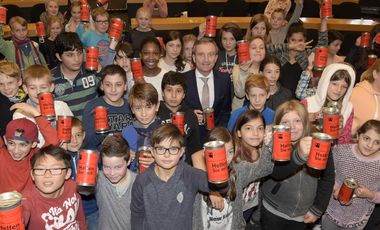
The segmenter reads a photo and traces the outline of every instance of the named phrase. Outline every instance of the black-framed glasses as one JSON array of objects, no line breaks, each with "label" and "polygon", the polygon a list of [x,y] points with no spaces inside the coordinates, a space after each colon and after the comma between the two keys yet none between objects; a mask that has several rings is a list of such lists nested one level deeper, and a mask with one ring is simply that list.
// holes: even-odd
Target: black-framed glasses
[{"label": "black-framed glasses", "polygon": [[61,175],[63,171],[63,170],[67,170],[69,168],[67,167],[63,168],[53,168],[49,169],[35,168],[31,169],[33,170],[33,174],[37,176],[44,176],[48,170],[50,174],[54,176]]},{"label": "black-framed glasses", "polygon": [[156,154],[160,155],[164,155],[166,152],[167,150],[170,155],[177,155],[179,152],[181,148],[179,147],[173,147],[167,148],[159,146],[155,147],[154,146],[155,153],[156,151]]}]

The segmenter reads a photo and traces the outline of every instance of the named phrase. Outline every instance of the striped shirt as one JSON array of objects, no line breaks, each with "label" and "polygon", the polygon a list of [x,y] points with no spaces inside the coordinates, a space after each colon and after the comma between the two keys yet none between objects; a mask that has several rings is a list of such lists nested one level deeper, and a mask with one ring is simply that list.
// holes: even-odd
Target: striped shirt
[{"label": "striped shirt", "polygon": [[52,70],[53,82],[55,85],[54,95],[56,100],[65,101],[73,113],[75,117],[81,120],[84,108],[88,102],[92,100],[98,96],[98,87],[100,80],[99,76],[95,73],[86,71],[83,64],[79,73],[72,82],[64,77],[59,64],[59,65]]}]

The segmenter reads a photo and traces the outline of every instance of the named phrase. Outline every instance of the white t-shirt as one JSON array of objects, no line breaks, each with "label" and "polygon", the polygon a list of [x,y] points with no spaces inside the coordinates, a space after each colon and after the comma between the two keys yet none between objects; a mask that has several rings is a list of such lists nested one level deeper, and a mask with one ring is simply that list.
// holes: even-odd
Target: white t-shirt
[{"label": "white t-shirt", "polygon": [[224,199],[224,208],[221,212],[211,207],[208,207],[202,196],[201,208],[202,220],[204,229],[211,230],[231,230],[232,224],[232,220],[233,214],[231,202],[228,199]]},{"label": "white t-shirt", "polygon": [[[162,69],[163,69],[167,72],[172,71],[177,72],[176,67],[175,65],[169,65],[165,62],[163,58],[162,57],[159,61],[158,66]],[[191,70],[191,65],[190,67],[189,63],[185,63],[184,69],[181,71],[178,72],[183,73],[184,73]]]},{"label": "white t-shirt", "polygon": [[163,76],[167,71],[161,68],[161,71],[157,75],[153,77],[149,77],[145,76],[144,77],[145,82],[152,84],[156,89],[158,91],[159,101],[163,100],[162,95],[161,85],[163,77]]}]

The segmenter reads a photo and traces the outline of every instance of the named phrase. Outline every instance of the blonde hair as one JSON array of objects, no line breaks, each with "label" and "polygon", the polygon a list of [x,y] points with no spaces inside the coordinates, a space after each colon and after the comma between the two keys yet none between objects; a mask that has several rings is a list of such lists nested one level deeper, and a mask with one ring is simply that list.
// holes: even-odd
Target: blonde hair
[{"label": "blonde hair", "polygon": [[45,3],[45,8],[47,8],[50,2],[54,2],[58,5],[59,5],[58,0],[45,0],[44,5]]},{"label": "blonde hair", "polygon": [[250,89],[254,87],[262,89],[269,93],[270,87],[269,82],[265,76],[261,74],[251,74],[247,79],[245,83],[245,90],[246,94],[249,94]]},{"label": "blonde hair", "polygon": [[187,34],[183,36],[182,39],[183,44],[185,44],[185,43],[190,41],[195,42],[197,40],[195,35],[191,34]]},{"label": "blonde hair", "polygon": [[102,15],[108,16],[106,17],[109,18],[109,14],[103,7],[99,7],[95,9],[91,12],[91,15],[94,21],[98,20],[97,19],[97,16]]},{"label": "blonde hair", "polygon": [[149,8],[145,7],[140,7],[136,12],[136,18],[137,18],[139,14],[143,13],[147,13],[151,19],[152,16],[151,11]]},{"label": "blonde hair", "polygon": [[13,62],[5,61],[0,61],[0,74],[3,74],[7,76],[12,78],[16,78],[18,80],[22,79],[21,78],[20,70],[17,64]]},{"label": "blonde hair", "polygon": [[25,70],[23,78],[23,82],[26,86],[27,85],[29,81],[33,80],[42,79],[47,79],[49,84],[53,83],[52,82],[52,79],[50,70],[47,67],[40,65],[35,64],[30,66]]},{"label": "blonde hair", "polygon": [[49,16],[47,20],[47,29],[49,36],[50,34],[50,32],[52,24],[58,22],[62,30],[63,28],[63,21],[61,17],[57,16]]},{"label": "blonde hair", "polygon": [[9,25],[12,31],[13,29],[13,25],[14,23],[18,23],[22,26],[27,27],[27,23],[28,24],[26,20],[23,18],[19,16],[16,16],[12,17],[9,21]]},{"label": "blonde hair", "polygon": [[377,61],[361,75],[360,81],[365,81],[365,80],[371,83],[374,81],[373,73],[374,71],[379,72],[380,72],[380,59],[377,59]]}]

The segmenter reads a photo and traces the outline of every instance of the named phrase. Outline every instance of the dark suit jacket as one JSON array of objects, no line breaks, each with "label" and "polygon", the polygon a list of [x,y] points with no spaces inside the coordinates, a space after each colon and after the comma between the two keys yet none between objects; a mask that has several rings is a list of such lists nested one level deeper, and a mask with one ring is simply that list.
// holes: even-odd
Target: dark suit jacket
[{"label": "dark suit jacket", "polygon": [[[231,78],[226,74],[213,70],[214,78],[214,102],[212,107],[214,110],[215,126],[222,126],[226,127],[230,116],[231,110]],[[199,94],[197,87],[195,72],[195,70],[192,70],[185,73],[187,79],[186,84],[187,89],[185,97],[185,102],[191,109],[195,109],[202,110],[202,106],[199,98]],[[200,126],[201,142],[204,143],[207,131],[204,125]]]}]

